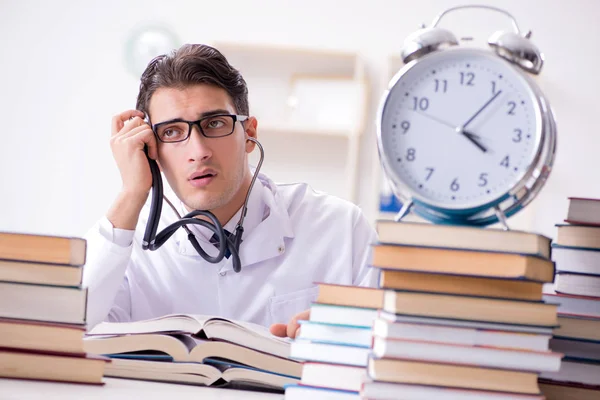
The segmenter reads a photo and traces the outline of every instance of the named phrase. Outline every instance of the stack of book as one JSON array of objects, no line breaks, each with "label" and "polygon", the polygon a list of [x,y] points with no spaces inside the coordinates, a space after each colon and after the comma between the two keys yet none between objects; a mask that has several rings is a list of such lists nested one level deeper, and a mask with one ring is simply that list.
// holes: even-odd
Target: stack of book
[{"label": "stack of book", "polygon": [[368,377],[372,380],[363,385],[361,395],[373,399],[401,398],[406,399],[428,398],[445,399],[543,399],[537,382],[540,371],[559,371],[562,354],[550,351],[548,344],[552,330],[557,324],[557,305],[542,302],[543,284],[554,280],[554,264],[550,259],[550,239],[542,235],[527,232],[415,223],[398,223],[381,220],[378,225],[380,243],[374,247],[373,266],[380,269],[380,286],[384,291],[382,312],[374,324],[373,351],[368,363]]},{"label": "stack of book", "polygon": [[560,327],[554,331],[554,336],[550,344],[552,349],[566,354],[559,372],[544,373],[540,382],[541,388],[549,400],[570,398],[585,399],[600,399],[600,199],[573,198],[569,199],[568,213],[564,224],[557,225],[557,236],[552,249],[552,257],[556,265],[556,279],[553,286],[545,288],[545,300],[560,303],[558,310]]},{"label": "stack of book", "polygon": [[152,319],[130,322],[103,322],[92,329],[85,337],[84,344],[86,351],[110,357],[112,362],[107,366],[105,375],[111,377],[190,384],[281,392],[284,386],[298,382],[301,374],[301,364],[289,358],[290,345],[287,340],[272,336],[266,328],[258,325],[217,317],[183,314],[174,314]]},{"label": "stack of book", "polygon": [[301,326],[299,335],[291,346],[291,357],[303,361],[303,369],[300,383],[286,387],[285,398],[291,400],[311,398],[316,399],[359,399],[361,386],[366,378],[366,367],[371,349],[373,324],[383,304],[383,290],[370,288],[319,283],[319,292],[317,300],[311,307],[309,321],[299,321]]},{"label": "stack of book", "polygon": [[379,289],[321,284],[317,301],[311,308],[310,321],[302,321],[299,337],[292,345],[292,356],[305,362],[300,384],[286,388],[286,399],[345,399],[358,398],[381,399],[543,399],[537,382],[540,371],[559,371],[562,355],[549,349],[552,329],[557,326],[557,305],[542,302],[542,284],[554,281],[554,264],[550,259],[550,239],[542,235],[526,232],[386,221],[378,221],[379,244],[374,244],[372,266],[379,272]]},{"label": "stack of book", "polygon": [[0,377],[101,384],[104,370],[107,359],[86,354],[83,344],[85,328],[87,291],[81,287],[82,271],[86,254],[86,243],[84,239],[15,233],[0,233]]}]

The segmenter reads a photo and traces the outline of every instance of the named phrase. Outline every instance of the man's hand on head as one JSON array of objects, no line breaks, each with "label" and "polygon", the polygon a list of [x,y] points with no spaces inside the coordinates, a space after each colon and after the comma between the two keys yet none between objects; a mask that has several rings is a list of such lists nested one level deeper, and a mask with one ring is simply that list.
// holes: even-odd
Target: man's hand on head
[{"label": "man's hand on head", "polygon": [[306,310],[300,313],[299,313],[292,318],[288,324],[280,323],[271,324],[270,331],[273,335],[281,337],[285,337],[296,338],[299,333],[300,329],[300,324],[297,322],[300,320],[308,320],[310,315],[310,310]]}]

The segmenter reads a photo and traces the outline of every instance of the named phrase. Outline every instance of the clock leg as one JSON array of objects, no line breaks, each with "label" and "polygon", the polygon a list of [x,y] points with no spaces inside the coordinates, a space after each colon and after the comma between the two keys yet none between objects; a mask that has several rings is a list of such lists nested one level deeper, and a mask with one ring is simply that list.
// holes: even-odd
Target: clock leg
[{"label": "clock leg", "polygon": [[499,206],[495,206],[494,208],[495,214],[498,219],[498,220],[502,225],[504,230],[508,231],[509,230],[510,230],[509,226],[508,226],[506,217],[503,211],[501,210],[500,210]]},{"label": "clock leg", "polygon": [[398,222],[411,212],[411,209],[413,205],[413,201],[406,201],[402,206],[402,207],[398,213],[394,218],[394,222]]}]

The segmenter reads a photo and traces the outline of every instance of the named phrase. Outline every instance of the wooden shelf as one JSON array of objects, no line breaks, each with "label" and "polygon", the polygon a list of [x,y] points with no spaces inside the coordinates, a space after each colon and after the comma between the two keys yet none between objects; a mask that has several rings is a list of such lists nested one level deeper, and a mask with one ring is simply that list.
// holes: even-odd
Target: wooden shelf
[{"label": "wooden shelf", "polygon": [[[247,83],[249,92],[250,114],[258,119],[258,138],[265,150],[265,159],[262,171],[278,182],[307,182],[314,188],[353,201],[357,202],[358,168],[360,147],[359,142],[364,130],[369,89],[369,83],[365,76],[363,62],[356,53],[314,49],[271,46],[260,44],[228,43],[219,42],[211,44],[224,54],[232,65],[240,71]],[[249,156],[254,165],[258,160],[258,151]]]}]

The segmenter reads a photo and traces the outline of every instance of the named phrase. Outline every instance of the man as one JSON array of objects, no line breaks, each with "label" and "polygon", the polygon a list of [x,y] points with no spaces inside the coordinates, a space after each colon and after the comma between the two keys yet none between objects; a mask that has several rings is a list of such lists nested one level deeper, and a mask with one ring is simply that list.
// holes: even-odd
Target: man
[{"label": "man", "polygon": [[[248,163],[248,156],[256,145],[246,138],[258,138],[258,120],[249,116],[248,91],[244,79],[216,49],[203,45],[185,45],[171,54],[155,58],[142,75],[136,108],[114,116],[112,123],[111,148],[123,182],[122,189],[107,214],[88,232],[88,252],[83,284],[89,287],[88,320],[90,327],[104,320],[115,321],[139,320],[175,313],[215,315],[267,325],[275,335],[295,337],[298,328],[297,319],[307,319],[310,305],[317,295],[316,282],[361,285],[373,285],[374,275],[368,267],[371,243],[375,241],[375,234],[358,207],[346,201],[314,191],[305,184],[280,185],[260,173],[250,193],[239,254],[242,266],[241,273],[233,272],[231,256],[213,265],[200,257],[188,239],[188,233],[181,228],[157,251],[142,251],[142,240],[149,212],[146,202],[152,183],[149,163],[143,149],[147,146],[149,157],[156,160],[179,202],[171,197],[174,210],[163,206],[159,231],[192,210],[210,210],[227,231],[233,231],[238,220],[253,176]],[[213,232],[204,226],[188,225],[189,229],[205,252],[214,256],[219,252],[210,240]]]}]

